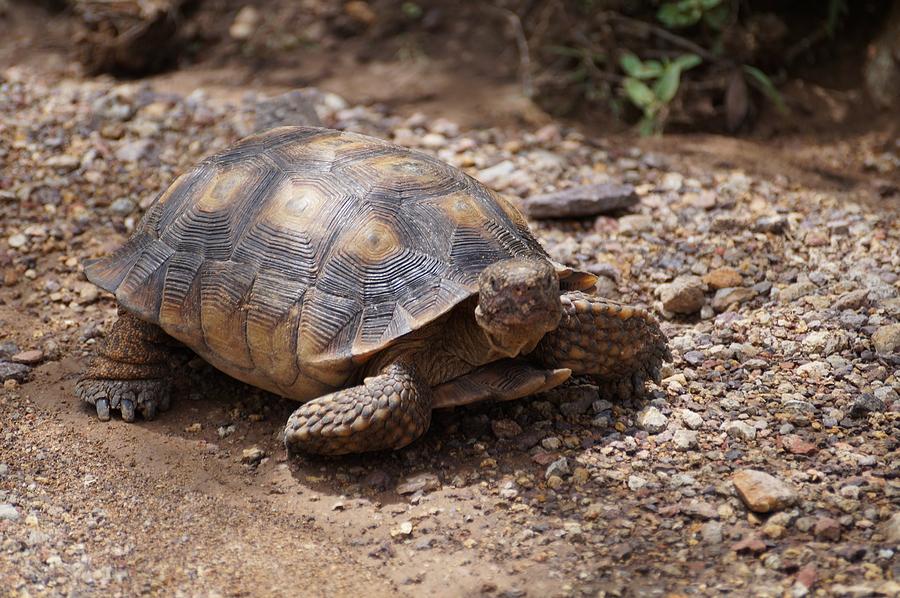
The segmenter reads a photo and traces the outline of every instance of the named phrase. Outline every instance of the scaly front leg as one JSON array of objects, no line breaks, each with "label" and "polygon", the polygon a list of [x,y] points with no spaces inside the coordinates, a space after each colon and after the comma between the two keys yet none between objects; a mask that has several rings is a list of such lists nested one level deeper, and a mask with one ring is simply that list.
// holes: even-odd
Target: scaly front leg
[{"label": "scaly front leg", "polygon": [[285,444],[290,451],[333,455],[402,448],[421,436],[429,428],[432,406],[432,393],[430,387],[419,378],[412,366],[404,363],[395,363],[385,368],[380,375],[366,378],[362,384],[326,395],[305,403],[290,416],[285,431]]},{"label": "scaly front leg", "polygon": [[557,329],[545,335],[536,348],[529,356],[546,367],[571,369],[574,375],[591,375],[601,386],[601,393],[607,393],[619,398],[626,398],[644,393],[644,382],[649,379],[658,380],[662,362],[671,358],[666,339],[656,319],[645,310],[577,292],[562,294],[563,316]]}]

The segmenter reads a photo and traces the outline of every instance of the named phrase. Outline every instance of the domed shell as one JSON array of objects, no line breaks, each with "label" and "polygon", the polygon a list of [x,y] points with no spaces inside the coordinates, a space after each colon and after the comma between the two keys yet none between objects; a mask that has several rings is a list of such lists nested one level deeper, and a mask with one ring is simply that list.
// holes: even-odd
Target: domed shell
[{"label": "domed shell", "polygon": [[155,201],[128,242],[114,255],[87,263],[85,273],[92,282],[113,293],[123,307],[156,324],[231,375],[282,394],[293,395],[299,383],[323,385],[309,394],[343,384],[354,368],[401,337],[434,320],[477,292],[477,276],[489,263],[518,255],[549,259],[516,209],[471,177],[427,155],[361,135],[319,128],[283,127],[245,139],[182,175]]}]

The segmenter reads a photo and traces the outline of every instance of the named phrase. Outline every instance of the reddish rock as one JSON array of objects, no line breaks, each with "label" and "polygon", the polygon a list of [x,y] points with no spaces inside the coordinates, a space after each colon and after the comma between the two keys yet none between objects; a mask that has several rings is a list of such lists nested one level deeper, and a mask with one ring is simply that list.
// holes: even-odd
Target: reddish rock
[{"label": "reddish rock", "polygon": [[829,517],[822,517],[816,520],[813,532],[817,539],[833,541],[838,541],[840,538],[842,530],[839,522]]},{"label": "reddish rock", "polygon": [[795,435],[786,435],[781,437],[781,443],[783,448],[790,453],[800,455],[811,455],[817,451],[817,446],[814,444],[805,440],[799,436]]},{"label": "reddish rock", "polygon": [[814,564],[807,564],[798,571],[796,577],[796,581],[800,583],[808,589],[812,588],[817,579],[817,571]]},{"label": "reddish rock", "polygon": [[707,285],[716,290],[725,288],[742,286],[743,280],[741,274],[732,268],[724,267],[708,272],[702,279]]},{"label": "reddish rock", "polygon": [[14,355],[10,358],[13,362],[28,365],[35,365],[39,363],[43,360],[44,356],[43,352],[40,350],[28,350]]},{"label": "reddish rock", "polygon": [[750,535],[732,545],[731,549],[737,552],[744,552],[759,553],[765,551],[767,547],[765,543],[756,535]]},{"label": "reddish rock", "polygon": [[767,513],[780,510],[792,505],[798,501],[798,495],[792,487],[784,482],[762,471],[748,469],[737,472],[733,477],[733,482],[740,498],[751,511],[762,513]]},{"label": "reddish rock", "polygon": [[537,452],[532,457],[532,461],[540,465],[547,465],[556,460],[556,455],[552,453],[544,452]]}]

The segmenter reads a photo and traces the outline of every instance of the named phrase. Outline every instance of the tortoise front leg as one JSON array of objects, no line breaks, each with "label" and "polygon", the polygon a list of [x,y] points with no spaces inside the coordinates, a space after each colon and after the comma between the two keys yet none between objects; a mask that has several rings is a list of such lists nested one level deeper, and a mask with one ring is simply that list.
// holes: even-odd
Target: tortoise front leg
[{"label": "tortoise front leg", "polygon": [[430,387],[420,379],[412,365],[401,362],[388,365],[380,375],[366,378],[362,384],[326,395],[305,403],[289,417],[285,430],[285,443],[289,451],[334,455],[401,448],[409,444],[423,434],[429,427],[432,408],[432,393]]},{"label": "tortoise front leg", "polygon": [[666,339],[656,319],[645,310],[578,292],[562,294],[563,316],[557,329],[544,336],[530,357],[546,367],[571,369],[574,375],[590,375],[600,384],[601,390],[619,398],[643,394],[645,380],[659,380],[659,371],[663,361],[672,359]]},{"label": "tortoise front leg", "polygon": [[484,365],[469,373],[439,385],[433,389],[433,409],[456,407],[489,400],[500,401],[509,401],[550,390],[568,380],[572,372],[567,369],[555,369],[551,370],[537,369],[531,364],[515,359],[505,359]]},{"label": "tortoise front leg", "polygon": [[103,421],[110,420],[110,409],[119,409],[124,421],[134,422],[137,409],[147,419],[153,419],[158,411],[168,409],[170,390],[169,370],[166,359],[175,342],[157,326],[141,320],[121,308],[118,319],[113,325],[104,345],[76,384],[75,392],[78,397],[95,407],[99,419]]}]

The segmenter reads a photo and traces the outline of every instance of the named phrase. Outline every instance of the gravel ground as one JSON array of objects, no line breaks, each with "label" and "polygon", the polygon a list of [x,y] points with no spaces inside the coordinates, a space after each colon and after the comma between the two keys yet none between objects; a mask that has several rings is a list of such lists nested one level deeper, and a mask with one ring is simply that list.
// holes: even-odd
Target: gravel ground
[{"label": "gravel ground", "polygon": [[[427,436],[401,452],[340,459],[287,459],[277,437],[293,404],[229,380],[188,355],[174,368],[179,397],[172,410],[151,423],[99,422],[71,396],[75,378],[115,317],[115,303],[83,280],[79,263],[117,247],[158,192],[192,163],[251,131],[269,105],[250,97],[234,106],[198,93],[183,97],[144,86],[40,77],[13,68],[0,74],[0,273],[0,586],[11,595],[268,595],[307,594],[547,596],[613,595],[892,596],[900,595],[900,395],[900,228],[896,212],[865,197],[808,187],[782,176],[766,179],[732,168],[580,135],[554,123],[533,131],[463,130],[451,122],[419,115],[403,118],[345,104],[338,96],[318,95],[316,111],[326,125],[382,136],[435,154],[515,198],[583,183],[631,183],[641,201],[629,214],[534,224],[539,236],[556,260],[601,274],[598,293],[651,307],[660,315],[675,357],[641,404],[612,404],[584,381],[532,399],[438,413]],[[853,148],[879,177],[897,177],[898,156],[863,140]]]}]

